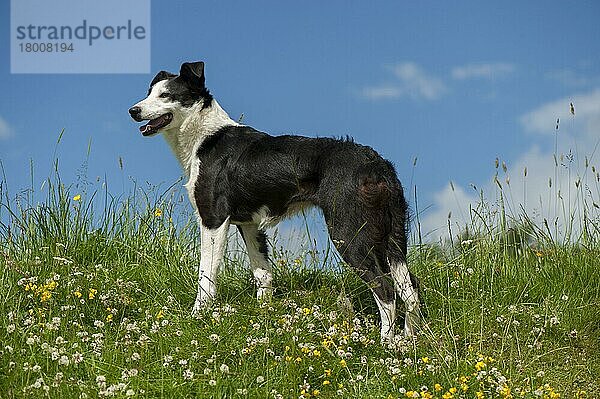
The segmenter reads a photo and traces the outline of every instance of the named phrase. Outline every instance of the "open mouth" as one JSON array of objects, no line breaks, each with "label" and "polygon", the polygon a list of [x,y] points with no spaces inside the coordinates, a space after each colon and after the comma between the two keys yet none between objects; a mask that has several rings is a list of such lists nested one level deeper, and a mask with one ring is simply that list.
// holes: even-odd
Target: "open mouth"
[{"label": "open mouth", "polygon": [[143,136],[149,136],[154,134],[158,132],[158,130],[168,125],[172,121],[173,117],[173,113],[166,113],[156,118],[151,120],[146,124],[140,127],[140,131]]}]

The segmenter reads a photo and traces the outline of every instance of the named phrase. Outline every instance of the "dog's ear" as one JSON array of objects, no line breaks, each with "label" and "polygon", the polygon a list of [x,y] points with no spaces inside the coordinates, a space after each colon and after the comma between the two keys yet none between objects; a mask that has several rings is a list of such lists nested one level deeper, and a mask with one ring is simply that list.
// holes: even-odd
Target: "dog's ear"
[{"label": "dog's ear", "polygon": [[187,63],[182,63],[180,71],[180,76],[193,87],[204,87],[205,83],[204,68],[204,62],[200,61],[199,62]]},{"label": "dog's ear", "polygon": [[165,71],[160,71],[154,78],[151,83],[150,86],[150,87],[154,86],[157,82],[174,77],[175,75],[169,72]]}]

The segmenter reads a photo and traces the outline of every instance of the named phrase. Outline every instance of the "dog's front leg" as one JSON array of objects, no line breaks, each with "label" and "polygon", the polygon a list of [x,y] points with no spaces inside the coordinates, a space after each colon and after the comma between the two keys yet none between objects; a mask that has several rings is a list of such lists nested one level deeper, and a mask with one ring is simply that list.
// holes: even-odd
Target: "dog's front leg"
[{"label": "dog's front leg", "polygon": [[212,300],[216,293],[216,280],[219,269],[223,259],[229,227],[229,217],[219,227],[211,229],[201,223],[201,255],[198,279],[198,288],[196,299],[192,311],[194,317],[198,316],[202,308]]}]

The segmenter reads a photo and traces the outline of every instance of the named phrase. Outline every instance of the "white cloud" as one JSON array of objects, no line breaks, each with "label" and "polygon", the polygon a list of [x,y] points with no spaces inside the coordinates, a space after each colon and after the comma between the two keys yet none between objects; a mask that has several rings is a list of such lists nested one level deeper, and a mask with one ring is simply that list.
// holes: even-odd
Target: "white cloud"
[{"label": "white cloud", "polygon": [[[500,184],[507,214],[517,216],[523,211],[540,226],[543,219],[547,220],[552,231],[555,220],[563,234],[571,223],[575,233],[580,231],[579,221],[585,207],[589,215],[600,219],[600,212],[592,204],[600,204],[600,184],[597,180],[600,163],[598,147],[600,143],[600,89],[587,93],[575,95],[544,104],[520,117],[521,124],[525,131],[538,132],[553,132],[557,116],[563,120],[557,138],[558,151],[556,164],[553,150],[543,151],[536,145],[532,146],[513,161],[507,161],[506,173],[502,167],[498,167],[498,184],[494,178],[494,170],[490,170],[490,178],[478,185],[490,207],[485,213],[499,212]],[[457,233],[456,224],[463,226],[470,220],[469,209],[479,203],[479,193],[469,193],[455,182],[454,191],[448,186],[435,193],[432,211],[421,217],[422,232],[431,232],[430,239],[435,240],[447,236],[448,213],[452,211],[453,233]],[[569,121],[570,112],[569,105],[571,101],[575,106],[575,117]],[[573,216],[575,223],[570,222]],[[591,171],[593,165],[596,172]]]},{"label": "white cloud", "polygon": [[404,62],[388,67],[398,81],[378,86],[370,86],[362,89],[360,93],[362,97],[372,100],[407,98],[432,101],[438,99],[447,92],[447,88],[441,79],[428,74],[425,70],[415,63],[411,62]]},{"label": "white cloud", "polygon": [[479,64],[470,64],[453,68],[451,74],[454,79],[461,80],[476,78],[482,78],[489,79],[514,72],[515,66],[509,63],[483,63]]},{"label": "white cloud", "polygon": [[583,87],[593,85],[600,83],[600,80],[597,76],[595,77],[586,76],[580,72],[568,69],[561,69],[548,72],[545,76],[548,79],[556,81],[564,85],[564,86],[573,88],[578,87]]},{"label": "white cloud", "polygon": [[396,65],[392,67],[393,72],[400,81],[403,92],[413,98],[432,100],[440,98],[447,90],[447,89],[443,82],[439,79],[426,73],[421,67],[414,63],[410,62],[404,62]]},{"label": "white cloud", "polygon": [[6,121],[0,116],[0,140],[9,138],[12,134],[12,130]]},{"label": "white cloud", "polygon": [[[600,132],[600,88],[588,93],[578,94],[560,99],[543,105],[532,111],[527,113],[520,118],[520,122],[527,132],[554,134],[557,119],[561,119],[559,132],[571,130],[582,132],[587,136],[593,136],[598,137]],[[570,113],[570,103],[574,103],[575,117]]]},{"label": "white cloud", "polygon": [[366,98],[374,100],[387,99],[392,99],[401,97],[403,93],[401,89],[393,85],[380,85],[382,86],[367,87],[362,90],[362,96]]},{"label": "white cloud", "polygon": [[425,241],[435,241],[442,237],[447,237],[449,229],[448,222],[450,219],[450,228],[458,230],[453,232],[453,235],[461,229],[456,226],[464,226],[469,219],[469,204],[473,204],[477,202],[477,197],[474,195],[469,195],[462,187],[457,186],[453,183],[449,183],[445,188],[434,194],[434,209],[426,213],[424,218],[421,221],[421,235]]}]

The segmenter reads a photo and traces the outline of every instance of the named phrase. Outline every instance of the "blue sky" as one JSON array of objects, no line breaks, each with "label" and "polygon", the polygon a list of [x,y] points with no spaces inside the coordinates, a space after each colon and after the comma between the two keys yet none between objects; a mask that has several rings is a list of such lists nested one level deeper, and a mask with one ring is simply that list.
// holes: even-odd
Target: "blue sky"
[{"label": "blue sky", "polygon": [[[416,183],[424,228],[431,232],[444,225],[449,211],[459,216],[477,196],[470,184],[493,191],[494,158],[505,162],[514,182],[524,167],[531,168],[527,184],[514,189],[515,201],[543,196],[548,176],[553,175],[554,127],[557,116],[562,118],[559,152],[574,149],[579,160],[585,155],[595,162],[593,150],[600,135],[600,2],[506,1],[493,5],[478,1],[436,2],[292,2],[270,1],[248,2],[151,2],[151,74],[26,74],[10,74],[9,51],[9,3],[1,2],[2,25],[0,79],[4,95],[0,96],[0,156],[12,192],[30,186],[30,159],[35,165],[35,187],[50,173],[53,156],[58,156],[64,182],[75,182],[91,140],[87,178],[106,177],[110,191],[116,194],[129,188],[129,177],[141,183],[171,184],[182,172],[162,138],[142,138],[126,110],[145,95],[150,78],[161,69],[177,72],[182,61],[205,60],[208,87],[234,119],[243,113],[245,123],[273,134],[291,133],[312,136],[352,135],[358,142],[372,146],[395,164],[407,191]],[[55,155],[56,140],[62,128],[66,130]],[[569,115],[569,102],[575,102],[576,117]],[[124,170],[119,169],[118,157],[123,158]]]}]

